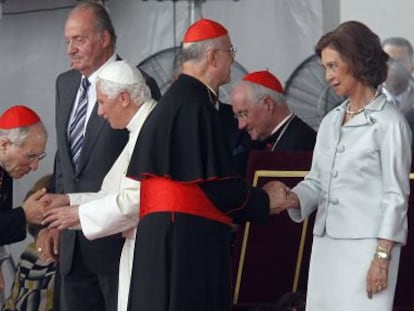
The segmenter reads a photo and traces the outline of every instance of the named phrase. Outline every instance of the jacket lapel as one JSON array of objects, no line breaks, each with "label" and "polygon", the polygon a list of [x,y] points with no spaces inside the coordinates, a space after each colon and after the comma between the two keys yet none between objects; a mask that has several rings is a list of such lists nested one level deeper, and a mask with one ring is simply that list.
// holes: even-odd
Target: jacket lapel
[{"label": "jacket lapel", "polygon": [[[77,93],[79,88],[81,76],[77,75],[72,78],[73,79],[68,79],[65,86],[64,90],[67,90],[67,92],[63,94],[62,94],[65,101],[67,102],[61,107],[63,110],[61,113],[65,116],[66,122],[65,120],[65,125],[66,133],[69,124],[71,112],[75,103]],[[68,139],[65,140],[68,142]],[[68,137],[67,134],[66,137]]]},{"label": "jacket lapel", "polygon": [[[62,90],[61,97],[62,95],[62,103],[64,104],[59,107],[62,111],[58,112],[64,117],[60,122],[64,122],[64,126],[59,128],[63,131],[58,138],[65,142],[61,145],[64,150],[63,151],[68,157],[71,161],[70,147],[69,145],[68,132],[67,130],[69,125],[71,112],[73,108],[76,99],[76,95],[79,88],[81,76],[79,72],[73,71],[73,75],[69,78],[65,80],[65,86]],[[73,165],[73,169],[75,169]]]},{"label": "jacket lapel", "polygon": [[371,114],[377,111],[379,111],[383,109],[386,102],[386,98],[385,95],[380,95],[377,99],[368,106],[366,108],[363,112],[357,115],[344,125],[347,126],[360,126],[371,125],[375,123],[375,118],[371,116]]}]

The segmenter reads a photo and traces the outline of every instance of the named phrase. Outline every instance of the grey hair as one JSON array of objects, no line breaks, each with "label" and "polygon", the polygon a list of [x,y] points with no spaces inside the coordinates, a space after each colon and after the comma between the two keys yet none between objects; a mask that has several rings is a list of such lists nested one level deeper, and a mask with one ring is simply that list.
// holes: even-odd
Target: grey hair
[{"label": "grey hair", "polygon": [[76,13],[82,10],[92,10],[95,17],[95,29],[99,31],[108,31],[110,35],[112,45],[115,46],[117,38],[113,24],[109,14],[105,6],[97,2],[93,1],[84,1],[73,8],[70,14]]},{"label": "grey hair", "polygon": [[96,82],[102,92],[112,99],[119,95],[123,91],[128,92],[134,104],[139,105],[151,99],[151,94],[148,86],[144,83],[136,83],[128,84],[115,82],[106,80],[98,77]]},{"label": "grey hair", "polygon": [[28,136],[31,128],[36,125],[41,125],[43,129],[47,136],[47,132],[44,126],[41,122],[36,123],[30,126],[22,127],[11,129],[0,129],[0,137],[4,137],[8,139],[13,143],[17,145],[21,145],[25,140]]},{"label": "grey hair", "polygon": [[247,87],[248,96],[250,97],[251,101],[257,104],[259,100],[266,96],[268,96],[274,101],[278,103],[281,102],[286,102],[286,98],[283,94],[270,89],[259,84],[246,81],[243,80],[236,83],[234,87],[236,87],[240,85],[246,85]]},{"label": "grey hair", "polygon": [[405,47],[407,49],[408,55],[412,60],[414,53],[413,47],[410,42],[406,39],[402,37],[391,37],[386,39],[382,42],[382,47],[385,47],[385,45],[389,45],[401,47]]},{"label": "grey hair", "polygon": [[180,59],[181,63],[192,60],[196,61],[200,61],[203,57],[206,50],[211,47],[214,48],[218,48],[221,41],[223,37],[218,37],[220,38],[214,38],[212,39],[183,44],[181,51]]}]

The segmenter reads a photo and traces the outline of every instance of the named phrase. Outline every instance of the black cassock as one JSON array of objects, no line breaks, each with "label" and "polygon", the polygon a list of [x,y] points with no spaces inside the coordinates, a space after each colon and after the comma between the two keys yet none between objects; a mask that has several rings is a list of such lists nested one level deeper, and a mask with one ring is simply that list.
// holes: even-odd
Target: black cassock
[{"label": "black cassock", "polygon": [[227,138],[223,132],[219,114],[214,107],[215,96],[203,83],[192,77],[182,74],[173,84],[160,101],[146,121],[139,136],[127,175],[132,178],[142,180],[141,189],[141,211],[148,207],[143,204],[142,192],[152,197],[167,195],[171,203],[171,210],[154,212],[141,217],[138,227],[130,291],[129,310],[174,311],[222,311],[231,309],[230,246],[231,228],[228,223],[222,222],[205,215],[194,214],[192,210],[177,212],[174,206],[179,199],[180,193],[171,192],[164,194],[162,189],[148,193],[145,191],[146,181],[156,178],[166,178],[174,183],[192,185],[205,194],[207,203],[211,203],[216,212],[227,216],[232,222],[241,223],[249,220],[263,222],[269,218],[268,196],[263,190],[250,187],[247,183],[233,172],[231,154],[227,144]]},{"label": "black cassock", "polygon": [[13,189],[13,183],[12,179],[4,169],[0,168],[0,237],[0,246],[23,240],[26,236],[26,221],[24,212],[21,207],[16,208],[12,209]]}]

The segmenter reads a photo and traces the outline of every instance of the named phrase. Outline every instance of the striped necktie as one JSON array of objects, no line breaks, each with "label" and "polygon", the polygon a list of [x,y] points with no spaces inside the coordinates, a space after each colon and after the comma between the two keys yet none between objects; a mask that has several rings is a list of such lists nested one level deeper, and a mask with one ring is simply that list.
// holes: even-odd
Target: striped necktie
[{"label": "striped necktie", "polygon": [[69,128],[69,138],[70,150],[72,158],[73,163],[77,169],[79,158],[80,156],[84,138],[83,130],[85,125],[87,107],[88,105],[88,90],[90,83],[86,77],[83,77],[81,82],[80,89],[80,94],[77,107],[73,118]]}]

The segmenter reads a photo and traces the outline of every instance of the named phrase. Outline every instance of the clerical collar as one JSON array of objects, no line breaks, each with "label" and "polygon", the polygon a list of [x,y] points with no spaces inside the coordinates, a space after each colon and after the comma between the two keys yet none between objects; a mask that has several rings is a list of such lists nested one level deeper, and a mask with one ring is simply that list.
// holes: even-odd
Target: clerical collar
[{"label": "clerical collar", "polygon": [[293,113],[290,113],[286,118],[282,120],[283,121],[279,123],[273,130],[269,136],[271,136],[277,132],[292,116],[293,118]]},{"label": "clerical collar", "polygon": [[214,106],[216,110],[219,110],[219,104],[217,92],[216,92],[207,84],[205,84],[207,88],[210,101]]},{"label": "clerical collar", "polygon": [[279,129],[280,131],[275,140],[267,144],[266,149],[271,151],[273,152],[277,146],[280,140],[289,126],[294,117],[294,115],[292,112],[291,114],[281,122],[279,126],[276,127],[275,131],[273,131],[271,136],[268,137],[271,137],[276,134]]},{"label": "clerical collar", "polygon": [[216,98],[217,98],[217,93],[218,92],[214,91],[214,89],[207,84],[205,84],[207,88],[211,91]]},{"label": "clerical collar", "polygon": [[145,111],[144,106],[148,105],[149,100],[141,104],[139,108],[131,119],[126,128],[130,132],[134,132],[138,130],[140,123],[140,117],[144,112],[142,111]]}]

